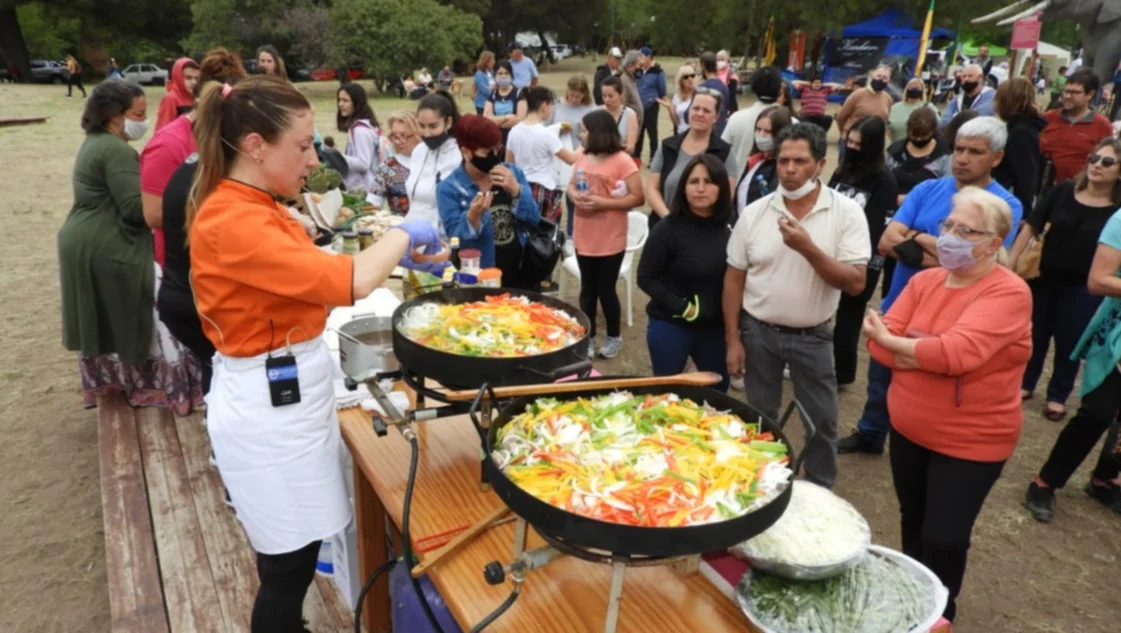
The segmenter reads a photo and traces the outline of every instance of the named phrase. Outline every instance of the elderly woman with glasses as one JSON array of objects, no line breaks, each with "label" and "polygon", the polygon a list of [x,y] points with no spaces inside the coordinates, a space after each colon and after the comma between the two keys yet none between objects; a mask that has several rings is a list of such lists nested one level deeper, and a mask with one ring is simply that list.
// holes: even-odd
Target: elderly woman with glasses
[{"label": "elderly woman with glasses", "polygon": [[1031,352],[1031,293],[1023,280],[1001,263],[1007,258],[1001,243],[1013,228],[1012,210],[1003,199],[978,187],[966,186],[954,196],[952,212],[940,223],[936,250],[940,265],[915,274],[883,318],[869,310],[863,326],[872,358],[894,371],[888,394],[892,477],[900,506],[902,551],[929,567],[950,591],[944,616],[952,621],[956,611],[955,600],[961,590],[973,525],[987,496],[1016,446],[1023,422],[1018,383]]}]

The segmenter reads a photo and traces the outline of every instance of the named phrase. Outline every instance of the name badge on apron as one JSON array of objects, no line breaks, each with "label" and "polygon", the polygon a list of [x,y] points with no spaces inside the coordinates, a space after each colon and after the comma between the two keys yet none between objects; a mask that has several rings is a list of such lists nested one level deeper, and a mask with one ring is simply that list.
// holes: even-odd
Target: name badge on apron
[{"label": "name badge on apron", "polygon": [[267,358],[265,363],[272,404],[277,407],[300,403],[300,393],[297,364],[294,355],[289,355]]}]

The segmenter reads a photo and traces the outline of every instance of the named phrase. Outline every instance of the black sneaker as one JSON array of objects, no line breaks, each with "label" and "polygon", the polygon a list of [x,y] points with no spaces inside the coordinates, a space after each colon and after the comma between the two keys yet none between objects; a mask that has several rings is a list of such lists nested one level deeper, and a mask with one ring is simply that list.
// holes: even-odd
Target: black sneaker
[{"label": "black sneaker", "polygon": [[1026,507],[1035,519],[1041,522],[1048,523],[1052,521],[1053,517],[1054,489],[1042,487],[1033,481],[1029,485],[1023,505]]},{"label": "black sneaker", "polygon": [[1088,482],[1084,490],[1090,497],[1106,506],[1116,513],[1121,515],[1121,487],[1114,483],[1110,482],[1108,486],[1097,486],[1092,482]]},{"label": "black sneaker", "polygon": [[837,454],[862,453],[880,455],[884,454],[884,444],[883,440],[878,440],[869,435],[857,430],[850,435],[838,441],[837,448]]}]

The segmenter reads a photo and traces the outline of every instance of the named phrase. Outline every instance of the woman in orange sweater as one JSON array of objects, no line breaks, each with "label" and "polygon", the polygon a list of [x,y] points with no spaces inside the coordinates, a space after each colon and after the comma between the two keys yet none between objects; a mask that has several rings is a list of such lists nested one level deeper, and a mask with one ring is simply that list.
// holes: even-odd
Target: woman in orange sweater
[{"label": "woman in orange sweater", "polygon": [[863,324],[871,356],[895,372],[887,399],[892,422],[890,452],[893,480],[901,509],[902,551],[931,568],[949,590],[950,596],[943,616],[952,621],[963,578],[973,525],[985,499],[1018,441],[1023,421],[1019,385],[1031,352],[1031,293],[1025,282],[1001,264],[1006,255],[1001,244],[1012,228],[1011,211],[1003,200],[976,187],[966,187],[954,196],[952,213],[942,223],[937,247],[940,266],[917,274],[883,318],[870,310]]}]

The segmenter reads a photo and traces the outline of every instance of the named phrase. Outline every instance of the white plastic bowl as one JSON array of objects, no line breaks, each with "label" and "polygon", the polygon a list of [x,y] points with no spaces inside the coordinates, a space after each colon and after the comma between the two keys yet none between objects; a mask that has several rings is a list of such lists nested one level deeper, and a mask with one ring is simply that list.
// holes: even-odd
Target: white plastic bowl
[{"label": "white plastic bowl", "polygon": [[[934,573],[917,561],[899,552],[881,546],[873,545],[868,548],[869,553],[891,559],[927,583],[933,594],[933,605],[927,617],[919,623],[906,631],[901,631],[898,633],[928,633],[937,623],[942,616],[948,600],[948,591]],[[753,571],[749,570],[742,578],[736,590],[736,598],[741,610],[749,621],[762,633],[803,633],[802,631],[778,630],[767,627],[755,617],[751,610],[748,596],[753,577]]]}]

